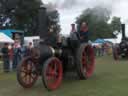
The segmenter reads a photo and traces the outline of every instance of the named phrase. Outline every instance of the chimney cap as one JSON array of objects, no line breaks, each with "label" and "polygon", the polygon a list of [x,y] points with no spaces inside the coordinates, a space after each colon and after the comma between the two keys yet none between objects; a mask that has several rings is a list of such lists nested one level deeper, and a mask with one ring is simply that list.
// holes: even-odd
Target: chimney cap
[{"label": "chimney cap", "polygon": [[73,24],[72,22],[71,26],[75,26],[74,22]]}]

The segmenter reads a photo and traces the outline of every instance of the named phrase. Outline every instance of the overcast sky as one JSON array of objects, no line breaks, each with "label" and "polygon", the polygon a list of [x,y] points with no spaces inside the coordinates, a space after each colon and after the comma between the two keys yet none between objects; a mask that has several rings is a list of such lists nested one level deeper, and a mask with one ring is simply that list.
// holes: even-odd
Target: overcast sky
[{"label": "overcast sky", "polygon": [[59,10],[60,16],[60,21],[63,35],[64,34],[68,34],[70,31],[70,25],[72,22],[73,24],[77,16],[79,16],[83,10],[87,8],[92,7],[99,5],[99,6],[103,6],[110,9],[112,12],[112,16],[117,16],[121,17],[123,23],[124,22],[128,24],[128,0],[41,0],[45,3],[51,3],[55,4],[56,8]]}]

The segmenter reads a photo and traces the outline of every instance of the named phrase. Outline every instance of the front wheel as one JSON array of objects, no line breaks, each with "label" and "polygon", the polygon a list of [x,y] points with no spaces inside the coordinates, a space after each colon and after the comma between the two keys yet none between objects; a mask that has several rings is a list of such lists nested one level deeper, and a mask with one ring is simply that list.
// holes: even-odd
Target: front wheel
[{"label": "front wheel", "polygon": [[62,81],[63,75],[63,70],[61,61],[57,58],[56,57],[52,57],[50,58],[44,63],[42,73],[42,80],[45,86],[48,90],[53,90],[57,89],[60,85]]},{"label": "front wheel", "polygon": [[20,85],[25,88],[29,88],[33,86],[37,80],[38,79],[38,75],[36,67],[32,58],[31,57],[27,57],[23,59],[21,63],[17,66],[17,79]]}]

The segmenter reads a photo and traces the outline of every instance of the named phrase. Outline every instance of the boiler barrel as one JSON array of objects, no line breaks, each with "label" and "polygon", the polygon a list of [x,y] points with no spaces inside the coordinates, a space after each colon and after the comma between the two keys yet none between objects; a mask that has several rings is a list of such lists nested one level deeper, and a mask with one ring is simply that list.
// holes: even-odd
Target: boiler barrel
[{"label": "boiler barrel", "polygon": [[54,56],[53,55],[53,53],[51,49],[48,45],[42,44],[40,44],[40,58],[41,62],[44,61],[50,57]]}]

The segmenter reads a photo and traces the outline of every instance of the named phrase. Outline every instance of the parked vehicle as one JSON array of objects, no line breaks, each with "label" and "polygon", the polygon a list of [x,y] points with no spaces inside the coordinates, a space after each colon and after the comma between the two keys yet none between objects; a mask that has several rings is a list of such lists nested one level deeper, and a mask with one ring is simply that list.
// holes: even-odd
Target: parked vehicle
[{"label": "parked vehicle", "polygon": [[75,32],[72,34],[76,35],[77,39],[70,36],[66,37],[62,37],[58,39],[61,39],[59,43],[57,40],[58,38],[54,38],[54,36],[47,32],[45,28],[47,28],[46,21],[45,21],[47,17],[46,9],[44,8],[40,8],[39,18],[39,33],[40,39],[38,43],[37,41],[35,48],[33,48],[33,49],[30,56],[26,56],[18,66],[17,69],[17,79],[20,85],[24,87],[25,88],[29,88],[33,86],[37,80],[40,75],[42,78],[42,80],[45,86],[48,90],[54,90],[58,88],[62,82],[64,73],[70,70],[76,71],[80,79],[87,79],[92,76],[93,73],[95,68],[95,60],[93,48],[88,42],[82,42],[81,44],[81,40],[79,36],[79,32]]},{"label": "parked vehicle", "polygon": [[113,56],[115,60],[118,60],[120,58],[127,58],[128,56],[128,37],[126,37],[125,28],[125,24],[122,24],[122,41],[118,44],[116,44],[113,48]]}]

